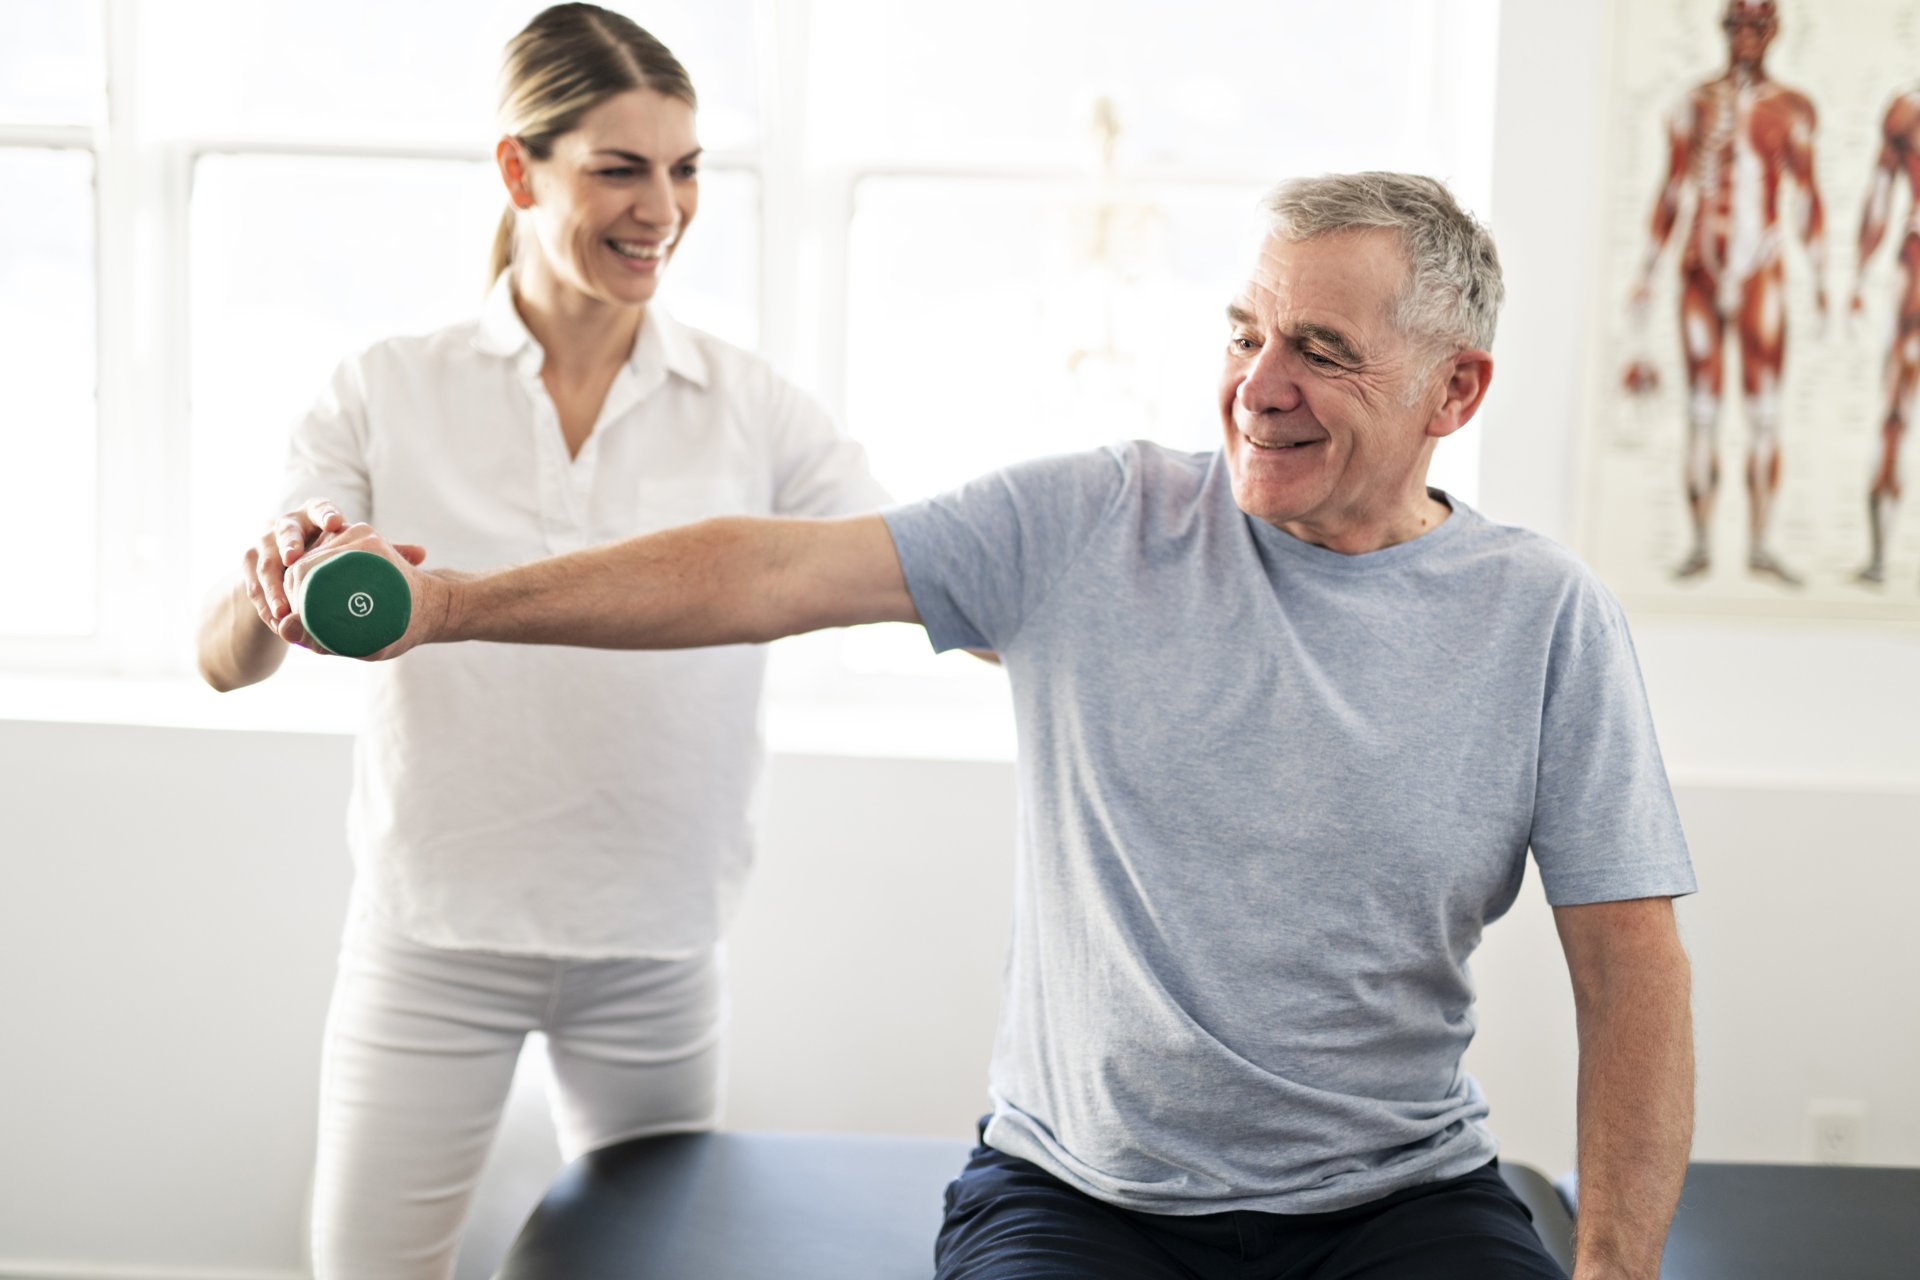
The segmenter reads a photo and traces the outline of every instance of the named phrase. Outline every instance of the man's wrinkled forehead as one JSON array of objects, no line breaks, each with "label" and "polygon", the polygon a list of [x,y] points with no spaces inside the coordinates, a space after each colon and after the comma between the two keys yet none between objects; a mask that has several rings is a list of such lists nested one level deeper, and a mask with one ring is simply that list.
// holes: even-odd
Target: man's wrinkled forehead
[{"label": "man's wrinkled forehead", "polygon": [[1357,322],[1393,324],[1406,272],[1405,258],[1393,233],[1379,229],[1334,232],[1298,242],[1271,231],[1260,239],[1250,274],[1234,304],[1265,323],[1300,317],[1340,315]]}]

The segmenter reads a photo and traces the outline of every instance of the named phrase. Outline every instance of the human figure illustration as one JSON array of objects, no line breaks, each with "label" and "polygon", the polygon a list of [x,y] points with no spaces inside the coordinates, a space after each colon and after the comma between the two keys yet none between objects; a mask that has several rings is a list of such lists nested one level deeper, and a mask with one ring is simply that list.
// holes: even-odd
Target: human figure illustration
[{"label": "human figure illustration", "polygon": [[[1815,110],[1807,97],[1768,76],[1762,60],[1779,27],[1774,3],[1731,0],[1723,17],[1730,61],[1724,73],[1689,90],[1668,121],[1668,168],[1651,216],[1650,239],[1633,296],[1636,313],[1644,314],[1654,272],[1691,191],[1695,207],[1681,255],[1680,329],[1686,370],[1688,439],[1684,475],[1693,533],[1692,547],[1674,572],[1681,579],[1703,575],[1711,567],[1711,529],[1719,479],[1717,426],[1725,381],[1725,349],[1729,325],[1738,338],[1742,398],[1750,434],[1747,468],[1750,523],[1748,570],[1792,586],[1801,580],[1776,557],[1766,540],[1781,477],[1779,392],[1785,351],[1785,300],[1781,221],[1784,212],[1804,246],[1815,278],[1816,305],[1823,319],[1828,308],[1824,280],[1824,217],[1814,177]],[[1630,394],[1653,386],[1646,364],[1635,361],[1622,378]]]},{"label": "human figure illustration", "polygon": [[1899,254],[1900,278],[1895,324],[1885,363],[1885,409],[1881,427],[1881,447],[1874,466],[1868,497],[1870,559],[1857,576],[1861,582],[1877,584],[1885,581],[1887,545],[1901,491],[1898,459],[1916,384],[1920,379],[1920,82],[1899,92],[1887,108],[1881,125],[1881,140],[1861,221],[1858,243],[1858,267],[1849,311],[1856,316],[1864,311],[1863,288],[1868,265],[1888,231],[1897,175],[1905,174],[1911,202]]}]

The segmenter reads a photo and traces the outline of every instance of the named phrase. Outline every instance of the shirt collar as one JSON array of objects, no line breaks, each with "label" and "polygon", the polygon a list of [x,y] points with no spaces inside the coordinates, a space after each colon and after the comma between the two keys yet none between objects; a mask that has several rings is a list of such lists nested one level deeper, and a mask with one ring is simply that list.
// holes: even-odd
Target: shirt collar
[{"label": "shirt collar", "polygon": [[656,302],[650,302],[628,361],[629,368],[640,381],[651,381],[646,375],[657,369],[680,377],[702,388],[707,387],[709,375],[707,362],[692,337],[682,325]]},{"label": "shirt collar", "polygon": [[[645,383],[672,373],[705,389],[709,379],[708,364],[688,331],[657,302],[648,303],[646,315],[626,364],[634,375]],[[472,345],[483,353],[509,359],[530,352],[540,354],[540,348],[517,309],[513,297],[509,272],[503,272],[490,290],[481,309]]]},{"label": "shirt collar", "polygon": [[490,289],[481,309],[473,345],[484,353],[508,359],[537,344],[518,312],[513,300],[509,272],[503,271]]}]

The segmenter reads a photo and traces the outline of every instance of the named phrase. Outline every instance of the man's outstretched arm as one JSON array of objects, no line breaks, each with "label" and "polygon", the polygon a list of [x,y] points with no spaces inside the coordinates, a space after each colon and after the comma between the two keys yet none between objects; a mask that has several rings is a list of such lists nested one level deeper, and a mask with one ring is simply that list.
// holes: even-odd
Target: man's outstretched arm
[{"label": "man's outstretched arm", "polygon": [[1579,1199],[1574,1280],[1657,1280],[1663,1246],[1684,1178],[1692,1135],[1694,1086],[1689,965],[1675,928],[1671,901],[1664,897],[1555,908],[1555,918],[1573,982],[1579,1038],[1578,1103],[1578,1158]]},{"label": "man's outstretched arm", "polygon": [[[919,622],[890,533],[880,516],[829,520],[721,517],[484,575],[440,575],[414,570],[374,530],[359,524],[329,540],[293,567],[294,576],[336,551],[371,550],[397,563],[413,591],[413,618],[403,639],[373,656],[384,660],[423,643],[472,640],[630,649],[663,649],[764,641],[826,627],[883,621]],[[284,639],[304,641],[297,618],[271,620]]]}]

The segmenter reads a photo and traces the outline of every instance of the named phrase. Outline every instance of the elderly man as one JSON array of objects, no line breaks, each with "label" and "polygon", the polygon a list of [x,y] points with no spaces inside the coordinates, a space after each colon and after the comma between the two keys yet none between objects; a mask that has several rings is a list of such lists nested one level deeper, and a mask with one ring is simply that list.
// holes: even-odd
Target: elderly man
[{"label": "elderly man", "polygon": [[[981,1145],[951,1188],[937,1255],[941,1280],[1073,1277],[1505,1278],[1559,1276],[1496,1173],[1485,1098],[1459,1065],[1475,1026],[1467,956],[1516,896],[1532,847],[1572,972],[1580,1035],[1578,1280],[1654,1276],[1687,1154],[1692,1109],[1688,976],[1668,900],[1695,887],[1621,611],[1587,569],[1544,538],[1494,524],[1424,482],[1433,447],[1472,417],[1487,390],[1501,282],[1492,241],[1435,181],[1390,173],[1285,182],[1267,200],[1272,226],[1227,317],[1217,452],[1182,453],[1139,442],[1011,467],[938,498],[847,521],[719,519],[474,579],[407,571],[416,595],[413,626],[383,657],[426,643],[467,639],[613,647],[672,647],[759,641],[820,627],[887,620],[920,622],[937,648],[993,648],[1006,663],[1018,715],[1023,812],[1011,949]],[[394,553],[381,538],[317,505],[289,542]],[[264,616],[298,641],[277,564],[256,584]]]}]

